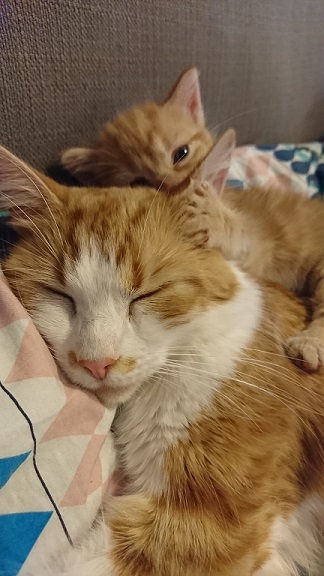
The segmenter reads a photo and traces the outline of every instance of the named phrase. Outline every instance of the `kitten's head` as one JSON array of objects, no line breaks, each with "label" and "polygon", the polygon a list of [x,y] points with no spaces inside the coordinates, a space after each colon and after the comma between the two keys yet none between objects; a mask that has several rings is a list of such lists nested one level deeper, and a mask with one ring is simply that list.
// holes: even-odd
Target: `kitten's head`
[{"label": "kitten's head", "polygon": [[203,110],[201,100],[198,73],[194,67],[182,74],[165,102],[161,103],[148,102],[138,106],[118,116],[115,120],[106,124],[93,148],[71,148],[62,153],[61,162],[80,182],[87,185],[110,186],[130,186],[146,185],[168,191],[175,188],[189,176],[195,167],[205,156],[212,143],[212,137],[205,127]]},{"label": "kitten's head", "polygon": [[25,306],[62,368],[73,382],[90,389],[106,387],[112,400],[120,401],[126,398],[149,377],[160,370],[169,354],[178,346],[188,345],[196,322],[204,311],[231,298],[236,288],[236,280],[229,266],[218,252],[199,248],[181,233],[182,223],[177,196],[167,197],[150,188],[72,189],[65,188],[40,175],[5,149],[0,148],[0,209],[11,210],[11,224],[20,234],[20,240],[3,265],[3,270],[13,291]]}]

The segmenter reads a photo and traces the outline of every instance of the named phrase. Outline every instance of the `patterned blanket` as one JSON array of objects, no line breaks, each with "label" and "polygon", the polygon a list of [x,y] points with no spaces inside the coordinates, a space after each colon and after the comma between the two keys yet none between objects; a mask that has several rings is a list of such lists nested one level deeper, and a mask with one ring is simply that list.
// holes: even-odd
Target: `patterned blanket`
[{"label": "patterned blanket", "polygon": [[229,177],[228,186],[244,188],[251,186],[271,187],[280,190],[287,188],[311,196],[324,196],[324,142],[313,142],[299,145],[287,144],[281,144],[274,146],[249,146],[239,147],[235,151]]},{"label": "patterned blanket", "polygon": [[[0,576],[12,576],[38,573],[36,560],[40,552],[44,560],[48,554],[64,550],[73,541],[88,530],[98,510],[103,495],[109,483],[114,466],[114,452],[110,430],[113,413],[104,409],[93,396],[82,390],[68,385],[60,375],[49,351],[24,309],[10,291],[0,272]],[[243,188],[251,185],[274,187],[279,190],[285,187],[311,196],[324,194],[324,145],[318,142],[297,146],[283,144],[263,147],[247,146],[236,149],[230,173],[229,185]],[[0,221],[0,258],[16,237]]]},{"label": "patterned blanket", "polygon": [[94,519],[114,468],[114,452],[110,428],[114,413],[105,409],[93,396],[82,390],[68,385],[59,374],[53,359],[46,346],[24,309],[13,295],[0,272],[0,576],[9,576],[28,573],[38,574],[34,558],[62,551],[89,528]]}]

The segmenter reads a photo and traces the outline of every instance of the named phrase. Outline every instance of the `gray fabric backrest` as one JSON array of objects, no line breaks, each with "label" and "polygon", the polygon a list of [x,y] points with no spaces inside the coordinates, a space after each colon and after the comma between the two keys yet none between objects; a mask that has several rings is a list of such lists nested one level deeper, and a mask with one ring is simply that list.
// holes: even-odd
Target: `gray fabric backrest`
[{"label": "gray fabric backrest", "polygon": [[15,0],[0,0],[0,142],[41,169],[54,159],[62,148],[91,142],[100,126],[117,112],[143,99],[164,97],[184,67],[194,64],[201,70],[202,93],[209,125],[222,130],[231,125],[237,128],[240,143],[292,141],[299,142],[320,137],[324,131],[324,0]]}]

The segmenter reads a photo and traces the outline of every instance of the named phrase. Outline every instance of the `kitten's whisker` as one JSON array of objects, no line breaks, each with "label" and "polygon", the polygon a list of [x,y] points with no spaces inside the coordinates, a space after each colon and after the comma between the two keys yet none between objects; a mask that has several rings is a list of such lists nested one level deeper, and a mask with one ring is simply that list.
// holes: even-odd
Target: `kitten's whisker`
[{"label": "kitten's whisker", "polygon": [[238,118],[256,111],[261,111],[263,107],[258,106],[244,111],[233,116],[228,118],[228,119],[210,128],[209,127],[209,131],[213,133],[214,132],[219,128],[225,124],[227,124]]}]

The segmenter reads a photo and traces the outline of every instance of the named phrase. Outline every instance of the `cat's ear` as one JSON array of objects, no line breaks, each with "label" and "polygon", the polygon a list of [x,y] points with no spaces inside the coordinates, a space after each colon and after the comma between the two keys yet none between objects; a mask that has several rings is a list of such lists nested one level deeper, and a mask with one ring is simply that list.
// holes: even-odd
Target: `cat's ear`
[{"label": "cat's ear", "polygon": [[93,165],[95,162],[95,151],[90,148],[75,147],[77,148],[70,148],[65,150],[61,153],[60,160],[61,165],[82,184],[87,185],[93,185],[95,180],[95,175],[93,171]]},{"label": "cat's ear", "polygon": [[188,109],[197,124],[204,124],[204,113],[201,99],[198,70],[194,67],[184,71],[171,91],[166,101],[166,102],[175,103]]},{"label": "cat's ear", "polygon": [[194,180],[199,183],[207,182],[220,194],[223,192],[226,182],[233,154],[236,144],[236,135],[234,129],[229,129],[218,141],[213,147],[198,169],[194,176]]},{"label": "cat's ear", "polygon": [[49,189],[50,179],[42,175],[4,148],[0,146],[0,211],[4,211],[9,213],[13,227],[28,227],[34,215],[44,213],[50,206],[60,205],[60,187],[53,182],[53,188],[55,192]]}]

